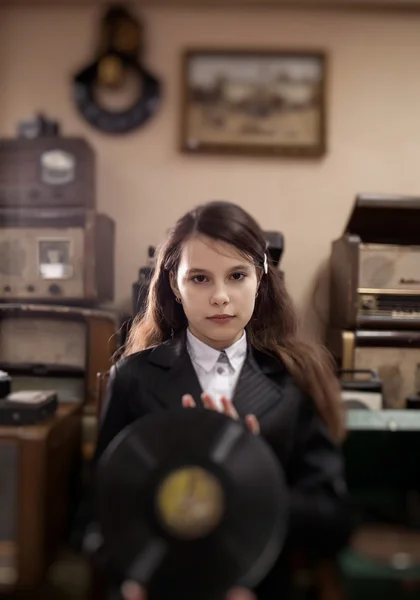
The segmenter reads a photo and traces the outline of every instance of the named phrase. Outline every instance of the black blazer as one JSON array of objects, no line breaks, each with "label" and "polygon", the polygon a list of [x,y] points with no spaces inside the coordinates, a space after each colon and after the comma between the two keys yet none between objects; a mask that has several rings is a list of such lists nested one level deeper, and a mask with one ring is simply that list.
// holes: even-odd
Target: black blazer
[{"label": "black blazer", "polygon": [[[289,530],[289,544],[317,557],[331,556],[343,547],[351,532],[352,522],[348,505],[342,456],[317,412],[313,401],[299,389],[280,360],[249,346],[246,362],[238,381],[233,401],[240,416],[252,413],[258,418],[262,435],[274,451],[283,467],[292,495],[292,506]],[[200,396],[202,391],[186,348],[185,332],[160,345],[134,354],[120,360],[111,370],[107,393],[104,402],[95,457],[96,462],[113,438],[128,424],[148,413],[182,406],[181,399],[184,394],[192,394],[198,406],[202,406]],[[264,597],[284,597],[284,578],[280,575],[282,558],[269,579],[272,592]]]}]

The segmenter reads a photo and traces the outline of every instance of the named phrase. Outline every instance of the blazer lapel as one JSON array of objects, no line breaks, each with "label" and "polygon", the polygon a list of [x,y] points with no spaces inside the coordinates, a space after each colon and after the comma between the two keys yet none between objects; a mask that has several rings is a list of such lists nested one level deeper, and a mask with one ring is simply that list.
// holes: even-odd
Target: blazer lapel
[{"label": "blazer lapel", "polygon": [[149,356],[149,362],[151,367],[150,371],[147,375],[147,387],[150,393],[164,406],[170,408],[182,408],[182,396],[186,394],[192,395],[198,407],[202,407],[201,395],[202,390],[198,379],[186,348],[185,337],[185,332],[176,335],[171,339],[153,349]]},{"label": "blazer lapel", "polygon": [[[193,395],[197,407],[204,408],[201,399],[202,390],[186,347],[186,333],[182,331],[166,342],[157,346],[150,352],[149,359],[150,367],[145,374],[146,385],[150,394],[156,398],[162,406],[169,408],[182,408],[182,395],[189,394]],[[280,400],[281,393],[280,389],[269,376],[277,374],[283,370],[281,363],[270,355],[249,347],[246,359],[237,383],[233,399],[235,407],[241,417],[252,414],[259,418]]]},{"label": "blazer lapel", "polygon": [[249,414],[254,414],[258,419],[276,404],[281,399],[281,390],[269,377],[270,374],[275,374],[282,370],[281,364],[271,356],[249,348],[246,360],[241,371],[234,395],[233,400],[234,405],[239,415],[243,418]]}]

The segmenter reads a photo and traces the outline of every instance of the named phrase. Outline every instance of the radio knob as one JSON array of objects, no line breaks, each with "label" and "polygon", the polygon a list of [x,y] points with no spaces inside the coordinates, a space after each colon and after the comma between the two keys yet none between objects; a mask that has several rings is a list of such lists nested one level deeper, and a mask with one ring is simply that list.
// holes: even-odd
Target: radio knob
[{"label": "radio knob", "polygon": [[376,305],[375,298],[371,296],[366,296],[368,297],[363,297],[362,302],[362,308],[368,310],[376,309],[375,308]]},{"label": "radio knob", "polygon": [[48,289],[51,295],[60,295],[61,293],[61,288],[59,285],[55,284],[51,284]]}]

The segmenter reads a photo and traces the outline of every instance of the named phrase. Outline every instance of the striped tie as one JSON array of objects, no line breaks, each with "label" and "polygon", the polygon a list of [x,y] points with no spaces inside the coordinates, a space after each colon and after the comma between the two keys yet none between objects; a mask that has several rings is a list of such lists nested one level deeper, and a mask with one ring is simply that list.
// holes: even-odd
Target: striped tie
[{"label": "striped tie", "polygon": [[227,367],[229,363],[229,360],[225,351],[221,351],[218,358],[217,365],[220,365],[217,367],[217,371],[220,375],[221,374],[225,371],[224,367]]}]

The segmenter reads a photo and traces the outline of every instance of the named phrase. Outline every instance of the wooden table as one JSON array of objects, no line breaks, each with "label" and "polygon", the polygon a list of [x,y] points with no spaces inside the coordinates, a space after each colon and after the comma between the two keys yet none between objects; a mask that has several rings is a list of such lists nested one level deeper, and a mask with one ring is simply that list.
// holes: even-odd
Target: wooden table
[{"label": "wooden table", "polygon": [[72,487],[80,465],[81,443],[81,404],[60,404],[55,415],[42,423],[30,426],[0,426],[0,591],[11,589],[33,589],[42,582],[47,568],[56,550],[68,533]]}]

